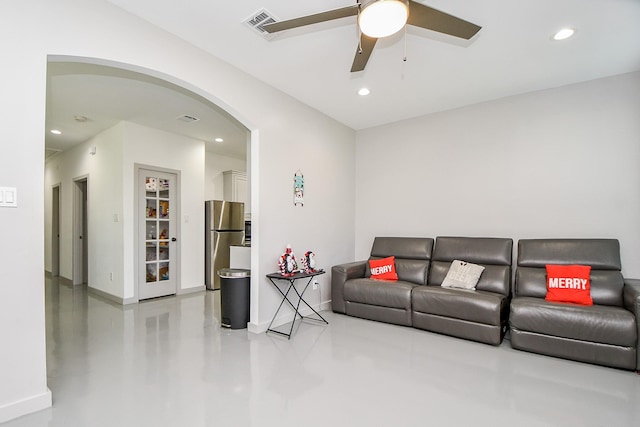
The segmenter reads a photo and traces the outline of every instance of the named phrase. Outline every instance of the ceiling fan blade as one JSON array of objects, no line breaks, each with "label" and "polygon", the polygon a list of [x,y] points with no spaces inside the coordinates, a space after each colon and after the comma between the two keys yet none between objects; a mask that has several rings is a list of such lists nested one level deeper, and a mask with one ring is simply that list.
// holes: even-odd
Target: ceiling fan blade
[{"label": "ceiling fan blade", "polygon": [[357,3],[356,5],[344,7],[342,8],[306,16],[289,20],[264,25],[263,29],[269,33],[273,33],[295,28],[342,18],[357,15],[359,6]]},{"label": "ceiling fan blade", "polygon": [[410,0],[410,10],[408,20],[408,24],[443,33],[468,40],[476,34],[481,28],[480,26],[424,5],[415,1]]},{"label": "ceiling fan blade", "polygon": [[378,39],[369,37],[363,34],[362,33],[360,44],[357,49],[352,66],[351,72],[356,72],[364,70],[371,54]]}]

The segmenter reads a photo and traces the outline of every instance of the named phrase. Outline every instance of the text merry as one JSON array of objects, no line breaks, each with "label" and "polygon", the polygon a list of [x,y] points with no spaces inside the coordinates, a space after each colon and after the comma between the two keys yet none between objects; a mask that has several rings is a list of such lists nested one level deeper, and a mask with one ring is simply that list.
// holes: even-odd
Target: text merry
[{"label": "text merry", "polygon": [[385,266],[375,267],[371,269],[371,274],[374,275],[378,275],[387,273],[392,271],[392,266],[390,265],[383,265]]},{"label": "text merry", "polygon": [[575,289],[586,290],[587,279],[573,278],[549,278],[549,283],[548,288],[570,289]]}]

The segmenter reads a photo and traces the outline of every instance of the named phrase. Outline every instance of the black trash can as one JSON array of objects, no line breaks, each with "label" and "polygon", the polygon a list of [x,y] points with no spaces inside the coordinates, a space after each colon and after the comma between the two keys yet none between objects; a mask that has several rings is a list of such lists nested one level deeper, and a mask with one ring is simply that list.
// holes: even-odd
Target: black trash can
[{"label": "black trash can", "polygon": [[247,324],[250,319],[250,270],[229,268],[219,270],[218,273],[220,279],[221,317],[221,326],[226,328],[235,329],[242,329],[247,328]]}]

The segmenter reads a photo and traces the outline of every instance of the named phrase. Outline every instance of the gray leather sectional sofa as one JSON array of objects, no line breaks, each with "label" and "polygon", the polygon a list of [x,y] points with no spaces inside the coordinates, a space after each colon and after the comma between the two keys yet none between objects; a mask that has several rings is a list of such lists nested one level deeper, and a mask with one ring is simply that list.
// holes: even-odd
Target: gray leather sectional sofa
[{"label": "gray leather sectional sofa", "polygon": [[[553,356],[619,368],[640,371],[640,354],[637,347],[640,334],[640,280],[622,279],[619,243],[613,239],[527,239],[519,241],[514,291],[511,292],[512,240],[499,238],[439,237],[435,240],[430,238],[376,237],[369,260],[395,256],[398,282],[383,282],[371,279],[368,260],[333,266],[331,279],[333,311],[357,317],[412,327],[495,345],[502,341],[507,325],[511,327],[511,344],[513,348]],[[546,264],[578,264],[591,266],[591,294],[594,304],[590,306],[546,301]],[[475,290],[449,289],[440,286],[451,264],[456,258],[485,267]]]}]

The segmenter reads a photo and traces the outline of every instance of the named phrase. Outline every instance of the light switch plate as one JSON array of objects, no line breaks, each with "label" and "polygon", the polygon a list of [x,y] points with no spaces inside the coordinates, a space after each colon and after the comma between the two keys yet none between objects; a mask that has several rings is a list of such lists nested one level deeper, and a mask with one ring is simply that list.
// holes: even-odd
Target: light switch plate
[{"label": "light switch plate", "polygon": [[17,188],[13,187],[0,187],[0,207],[17,207]]}]

